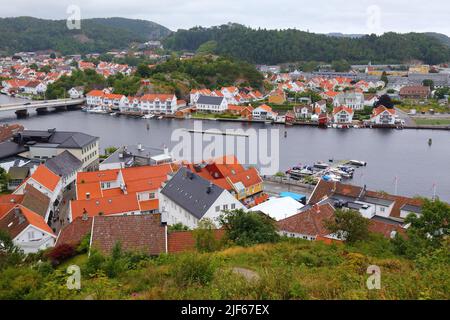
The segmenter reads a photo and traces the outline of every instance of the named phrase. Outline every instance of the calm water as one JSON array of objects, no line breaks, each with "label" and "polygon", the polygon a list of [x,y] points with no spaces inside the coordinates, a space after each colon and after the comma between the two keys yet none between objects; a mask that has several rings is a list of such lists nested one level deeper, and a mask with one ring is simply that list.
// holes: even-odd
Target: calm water
[{"label": "calm water", "polygon": [[[450,131],[414,130],[381,130],[359,129],[340,130],[311,128],[297,126],[289,127],[274,125],[265,127],[280,130],[279,142],[280,154],[280,170],[284,171],[297,164],[311,164],[317,161],[328,161],[328,159],[355,159],[367,161],[369,166],[357,170],[352,183],[360,185],[366,184],[369,189],[395,193],[394,179],[398,176],[398,194],[413,196],[417,195],[432,196],[433,183],[437,183],[437,195],[442,199],[450,202]],[[173,147],[176,142],[170,141],[173,130],[180,128],[194,128],[194,120],[147,120],[91,114],[79,111],[69,111],[37,116],[33,114],[28,118],[17,120],[14,113],[0,113],[0,122],[19,122],[29,129],[40,129],[57,128],[58,130],[81,131],[100,137],[101,147],[116,146],[141,143],[148,146],[159,147],[165,145]],[[202,123],[203,129],[252,128],[257,130],[265,128],[263,124],[248,124],[214,121],[206,121]],[[14,99],[0,95],[0,103],[12,103]],[[432,147],[427,144],[430,137],[433,141]],[[287,138],[283,137],[287,130]]]}]

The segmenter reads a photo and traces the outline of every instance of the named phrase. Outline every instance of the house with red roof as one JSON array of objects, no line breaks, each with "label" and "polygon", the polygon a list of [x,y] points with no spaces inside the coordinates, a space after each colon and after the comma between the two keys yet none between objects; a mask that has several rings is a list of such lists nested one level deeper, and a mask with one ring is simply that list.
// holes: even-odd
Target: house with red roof
[{"label": "house with red roof", "polygon": [[129,214],[152,213],[157,212],[159,208],[158,191],[167,180],[168,175],[172,173],[172,168],[170,164],[164,164],[162,165],[133,167],[127,168],[105,170],[92,172],[79,172],[77,176],[76,191],[76,200],[72,200],[70,204],[69,215],[70,222],[86,213],[89,217],[100,215],[120,215]]},{"label": "house with red roof", "polygon": [[276,119],[277,115],[277,113],[273,111],[271,107],[265,104],[262,105],[254,109],[252,113],[252,118],[255,120],[272,120]]},{"label": "house with red roof", "polygon": [[12,194],[18,195],[22,195],[26,194],[27,185],[32,187],[50,199],[50,204],[48,208],[44,217],[45,221],[48,221],[50,214],[51,210],[58,206],[61,199],[61,195],[63,187],[62,179],[43,164],[42,164],[33,172],[31,176],[22,183]]},{"label": "house with red roof", "polygon": [[340,107],[335,107],[332,114],[333,118],[333,122],[339,124],[347,124],[352,123],[354,112],[352,108],[345,106],[338,106]]},{"label": "house with red roof", "polygon": [[36,213],[21,205],[16,205],[7,212],[0,220],[0,229],[8,234],[11,238],[14,244],[21,248],[26,254],[31,253],[35,253],[40,250],[44,250],[54,245],[56,237],[51,228],[47,224],[43,217]]},{"label": "house with red roof", "polygon": [[384,106],[380,106],[378,107],[373,109],[372,114],[370,118],[370,122],[373,124],[380,125],[394,125],[396,120],[396,113],[395,109],[389,109]]}]

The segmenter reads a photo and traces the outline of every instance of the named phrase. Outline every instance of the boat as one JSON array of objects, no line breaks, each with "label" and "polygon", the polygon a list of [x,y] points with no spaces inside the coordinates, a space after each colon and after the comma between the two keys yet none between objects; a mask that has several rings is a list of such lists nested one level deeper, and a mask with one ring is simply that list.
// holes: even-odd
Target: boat
[{"label": "boat", "polygon": [[109,116],[116,116],[118,114],[114,112],[113,112],[109,114],[111,115]]},{"label": "boat", "polygon": [[155,116],[152,114],[147,114],[143,116],[142,119],[151,119]]},{"label": "boat", "polygon": [[356,166],[366,166],[367,164],[366,162],[357,160],[350,160],[346,163]]},{"label": "boat", "polygon": [[160,120],[163,119],[163,116],[160,116],[156,119]]},{"label": "boat", "polygon": [[325,169],[329,168],[329,165],[326,163],[320,162],[318,162],[314,164],[314,167],[320,169]]}]

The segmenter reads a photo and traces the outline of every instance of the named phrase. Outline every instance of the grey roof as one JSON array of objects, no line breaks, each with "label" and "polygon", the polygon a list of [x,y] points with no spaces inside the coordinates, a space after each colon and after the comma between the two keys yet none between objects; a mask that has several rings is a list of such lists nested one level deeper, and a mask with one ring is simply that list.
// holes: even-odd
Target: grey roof
[{"label": "grey roof", "polygon": [[182,166],[177,173],[164,187],[160,192],[167,197],[200,220],[207,211],[214,203],[224,190],[216,185],[211,183],[207,180],[195,174],[191,171],[183,167]]},{"label": "grey roof", "polygon": [[378,216],[379,215],[375,215],[370,219],[373,220],[386,223],[388,224],[402,226],[403,224],[403,222],[394,220],[390,218],[386,217]]},{"label": "grey roof", "polygon": [[58,131],[50,129],[46,131],[30,130],[26,130],[16,136],[23,138],[22,141],[34,141],[40,144],[44,143],[48,145],[55,145],[60,148],[82,148],[90,144],[99,138],[84,133],[78,132],[72,132]]},{"label": "grey roof", "polygon": [[77,158],[69,151],[65,150],[64,152],[50,159],[45,162],[45,166],[53,172],[59,176],[64,177],[69,175],[74,172],[78,171],[82,166],[82,162]]},{"label": "grey roof", "polygon": [[28,177],[30,170],[30,168],[28,167],[11,167],[8,172],[8,174],[12,180],[23,180]]},{"label": "grey roof", "polygon": [[385,199],[370,197],[365,196],[361,201],[368,203],[389,207],[391,204],[395,202],[396,201]]},{"label": "grey roof", "polygon": [[405,204],[399,209],[402,210],[415,213],[420,213],[422,212],[422,208],[419,206],[417,206],[409,204]]},{"label": "grey roof", "polygon": [[215,105],[219,106],[225,98],[224,97],[220,97],[208,96],[200,95],[197,101],[197,104],[214,105]]},{"label": "grey roof", "polygon": [[[150,160],[150,158],[154,156],[163,154],[164,150],[162,149],[144,146],[140,149],[135,145],[131,145],[119,148],[106,159],[102,162],[103,164],[114,163],[126,163],[131,160],[135,157],[144,158],[142,159]],[[118,154],[123,153],[123,158],[120,158]]]},{"label": "grey roof", "polygon": [[7,142],[0,143],[0,159],[2,159],[14,156],[26,151],[28,150],[23,146],[22,146],[10,141],[5,141]]}]

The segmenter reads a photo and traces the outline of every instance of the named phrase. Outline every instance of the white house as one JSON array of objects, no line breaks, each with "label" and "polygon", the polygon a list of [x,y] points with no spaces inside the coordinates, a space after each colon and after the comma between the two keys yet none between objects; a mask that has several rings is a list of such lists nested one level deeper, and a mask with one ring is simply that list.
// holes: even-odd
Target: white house
[{"label": "white house", "polygon": [[383,106],[379,106],[373,110],[370,120],[371,123],[381,125],[394,125],[396,120],[396,113],[395,109],[389,109]]},{"label": "white house", "polygon": [[84,92],[84,88],[80,86],[78,87],[74,87],[69,90],[68,93],[70,97],[70,98],[75,99],[83,97]]},{"label": "white house", "polygon": [[47,222],[50,216],[50,212],[58,206],[60,200],[60,196],[62,192],[63,186],[61,178],[50,170],[44,165],[40,165],[29,178],[16,189],[13,194],[23,195],[25,192],[26,185],[30,185],[46,196],[50,199],[50,205],[44,218]]},{"label": "white house", "polygon": [[37,81],[30,81],[24,88],[24,93],[34,95],[42,94],[46,92],[47,88],[47,84],[46,86],[43,82]]},{"label": "white house", "polygon": [[35,253],[41,250],[44,250],[55,245],[56,236],[52,230],[46,223],[43,217],[21,205],[17,205],[8,212],[0,221],[0,229],[6,232],[11,238],[14,244],[23,250],[26,254],[31,253]]},{"label": "white house", "polygon": [[173,114],[178,110],[177,103],[177,98],[175,94],[147,94],[140,98],[140,107],[141,111],[145,113],[162,114]]},{"label": "white house", "polygon": [[271,107],[267,105],[264,104],[254,109],[252,113],[252,116],[254,120],[272,120],[276,119],[277,115],[277,113],[273,112]]},{"label": "white house", "polygon": [[200,95],[197,100],[195,104],[197,111],[206,112],[220,113],[225,112],[228,108],[228,103],[226,98],[222,97],[208,96]]},{"label": "white house", "polygon": [[334,97],[333,103],[335,107],[341,106],[344,105],[349,107],[354,110],[363,110],[365,101],[364,94],[357,92],[342,92],[344,93],[340,93]]},{"label": "white house", "polygon": [[159,203],[162,220],[170,225],[180,223],[191,228],[195,228],[200,220],[207,218],[218,224],[217,219],[225,210],[246,209],[231,193],[224,189],[195,174],[191,171],[183,167],[171,178],[161,190],[159,196]]},{"label": "white house", "polygon": [[335,107],[333,110],[333,122],[336,123],[340,123],[342,124],[347,123],[351,123],[353,119],[354,112],[353,109],[346,106],[338,106],[340,107]]}]

